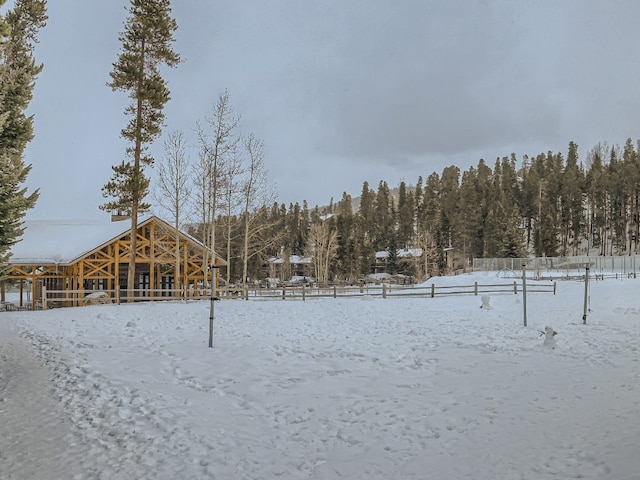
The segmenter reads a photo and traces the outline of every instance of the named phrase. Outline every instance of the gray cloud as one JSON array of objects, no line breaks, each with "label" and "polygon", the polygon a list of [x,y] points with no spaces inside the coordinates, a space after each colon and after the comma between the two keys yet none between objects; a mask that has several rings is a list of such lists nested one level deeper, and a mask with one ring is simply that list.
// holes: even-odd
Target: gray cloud
[{"label": "gray cloud", "polygon": [[[638,138],[640,57],[638,23],[640,4],[630,0],[611,2],[580,0],[526,2],[459,0],[446,1],[330,0],[307,2],[295,0],[193,0],[172,2],[179,26],[175,46],[186,61],[166,73],[172,93],[165,131],[178,129],[190,134],[196,121],[208,114],[219,93],[228,88],[245,132],[251,131],[264,140],[267,165],[283,202],[307,200],[322,204],[346,191],[357,196],[364,179],[375,185],[381,180],[410,182],[455,163],[466,169],[483,157],[491,164],[497,156],[565,150],[570,140],[579,143],[582,156],[600,140],[619,145],[629,137]],[[31,109],[36,116],[36,141],[29,147],[27,160],[34,165],[29,184],[42,188],[42,203],[54,211],[59,198],[80,197],[88,201],[73,202],[72,208],[98,208],[100,187],[110,178],[110,166],[120,161],[124,148],[118,134],[124,125],[126,96],[112,92],[104,85],[120,47],[117,40],[126,12],[127,1],[102,2],[70,1],[49,3],[50,23],[42,33],[37,55],[45,64]],[[52,183],[51,167],[70,174],[89,161],[95,174],[79,183],[73,193]],[[151,150],[159,155],[159,143]]]}]

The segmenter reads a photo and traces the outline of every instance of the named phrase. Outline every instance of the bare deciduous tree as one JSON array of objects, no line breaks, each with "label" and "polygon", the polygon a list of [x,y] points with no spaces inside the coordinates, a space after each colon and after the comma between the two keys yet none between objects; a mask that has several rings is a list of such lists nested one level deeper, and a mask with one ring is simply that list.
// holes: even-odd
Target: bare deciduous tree
[{"label": "bare deciduous tree", "polygon": [[182,289],[180,262],[181,262],[179,230],[184,220],[189,215],[185,215],[191,194],[191,184],[189,172],[189,162],[185,152],[186,144],[183,133],[175,130],[169,134],[163,145],[164,149],[164,155],[159,166],[157,183],[154,196],[160,207],[167,212],[173,222],[175,230],[175,261],[174,282],[175,288]]},{"label": "bare deciduous tree", "polygon": [[248,262],[251,257],[262,254],[280,244],[282,235],[272,235],[273,225],[265,217],[266,206],[273,202],[274,196],[267,183],[267,174],[264,164],[264,149],[263,142],[251,134],[242,141],[248,156],[248,162],[245,179],[242,190],[243,196],[243,209],[242,216],[244,237],[242,254],[243,264],[243,277],[242,282],[245,293],[248,271]]},{"label": "bare deciduous tree", "polygon": [[224,218],[225,224],[226,258],[228,264],[226,277],[227,285],[229,285],[231,278],[231,252],[233,240],[233,227],[236,220],[235,214],[242,204],[243,199],[242,194],[242,186],[240,183],[241,176],[244,172],[243,160],[236,143],[231,151],[229,157],[225,163],[225,167],[222,173],[221,184],[222,195],[221,196],[221,206],[225,213]]},{"label": "bare deciduous tree", "polygon": [[338,234],[336,230],[332,230],[328,223],[316,223],[311,226],[307,238],[307,246],[308,250],[307,255],[313,257],[313,262],[316,280],[319,285],[327,285],[329,279],[330,265],[336,258],[338,246]]},{"label": "bare deciduous tree", "polygon": [[438,261],[438,248],[434,237],[430,232],[425,230],[418,233],[414,238],[414,247],[422,249],[422,263],[416,272],[418,277],[424,276],[425,279],[439,274]]},{"label": "bare deciduous tree", "polygon": [[[214,252],[216,245],[215,221],[218,208],[218,202],[220,194],[219,184],[227,157],[238,141],[234,134],[240,120],[234,116],[233,111],[229,98],[229,94],[226,89],[219,97],[213,108],[213,116],[205,118],[207,130],[199,123],[196,128],[199,146],[199,161],[196,167],[195,183],[203,230],[203,239],[210,252]],[[205,269],[209,262],[205,252]]]}]

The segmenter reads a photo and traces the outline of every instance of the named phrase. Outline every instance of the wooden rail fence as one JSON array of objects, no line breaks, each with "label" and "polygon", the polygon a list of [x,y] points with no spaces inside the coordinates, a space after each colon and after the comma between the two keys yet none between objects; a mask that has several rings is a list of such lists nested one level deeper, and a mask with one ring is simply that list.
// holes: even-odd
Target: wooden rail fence
[{"label": "wooden rail fence", "polygon": [[[522,292],[522,282],[514,281],[512,283],[490,284],[475,283],[468,285],[439,286],[434,284],[405,286],[384,284],[380,285],[315,287],[301,286],[286,286],[275,288],[250,288],[244,292],[234,288],[219,288],[216,292],[216,297],[229,298],[262,299],[284,299],[343,298],[369,296],[385,298],[394,297],[420,297],[433,298],[439,296],[459,295],[500,294],[517,294]],[[185,295],[184,290],[148,289],[126,290],[50,290],[43,288],[38,307],[44,309],[59,307],[79,306],[104,303],[115,303],[161,301],[205,300],[210,299],[210,289],[188,290]],[[556,294],[557,286],[556,282],[539,284],[527,283],[527,293],[547,293]]]},{"label": "wooden rail fence", "polygon": [[[415,286],[405,286],[384,284],[375,286],[367,285],[359,287],[343,286],[321,287],[289,286],[274,288],[251,288],[245,294],[245,298],[270,299],[292,299],[323,298],[354,297],[371,296],[384,298],[393,297],[428,297],[433,298],[437,296],[456,295],[477,295],[487,293],[496,293],[517,294],[522,291],[522,283],[515,281],[509,284],[480,284],[476,282],[471,285],[438,286],[434,284]],[[527,293],[551,293],[555,295],[557,291],[557,286],[556,282],[540,284],[527,284]]]}]

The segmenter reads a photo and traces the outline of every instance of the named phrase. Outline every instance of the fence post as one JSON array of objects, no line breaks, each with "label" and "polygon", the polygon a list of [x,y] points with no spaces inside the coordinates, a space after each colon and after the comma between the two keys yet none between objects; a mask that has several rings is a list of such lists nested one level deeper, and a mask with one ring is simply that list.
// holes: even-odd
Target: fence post
[{"label": "fence post", "polygon": [[556,282],[553,282],[553,295],[557,294],[556,293]]},{"label": "fence post", "polygon": [[386,284],[383,283],[382,286],[382,297],[383,299],[386,298],[387,294]]},{"label": "fence post", "polygon": [[514,294],[518,295],[516,294],[518,293],[517,291],[517,282],[515,281],[513,282],[514,290]]},{"label": "fence post", "polygon": [[44,284],[42,287],[42,306],[43,310],[47,310],[47,298],[46,287]]},{"label": "fence post", "polygon": [[477,296],[478,294],[478,283],[476,280],[474,283],[474,295]]},{"label": "fence post", "polygon": [[435,294],[435,284],[432,283],[431,288],[431,298],[434,298]]},{"label": "fence post", "polygon": [[284,301],[285,297],[286,293],[285,294],[286,288],[286,286],[283,286],[282,289],[282,298]]},{"label": "fence post", "polygon": [[334,284],[333,291],[333,298],[336,298],[337,296],[337,289],[335,285]]},{"label": "fence post", "polygon": [[303,282],[302,287],[302,298],[304,302],[306,299],[306,297],[305,286]]}]

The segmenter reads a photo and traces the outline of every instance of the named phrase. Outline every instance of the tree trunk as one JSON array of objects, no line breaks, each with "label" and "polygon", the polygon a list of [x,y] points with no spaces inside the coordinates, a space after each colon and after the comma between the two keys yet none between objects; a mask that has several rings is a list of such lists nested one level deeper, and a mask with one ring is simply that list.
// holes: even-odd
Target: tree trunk
[{"label": "tree trunk", "polygon": [[[130,249],[130,254],[128,268],[126,297],[133,295],[135,287],[135,275],[137,239],[137,221],[138,211],[137,206],[134,202],[134,207],[131,214]],[[126,301],[134,301],[129,299]]]}]

